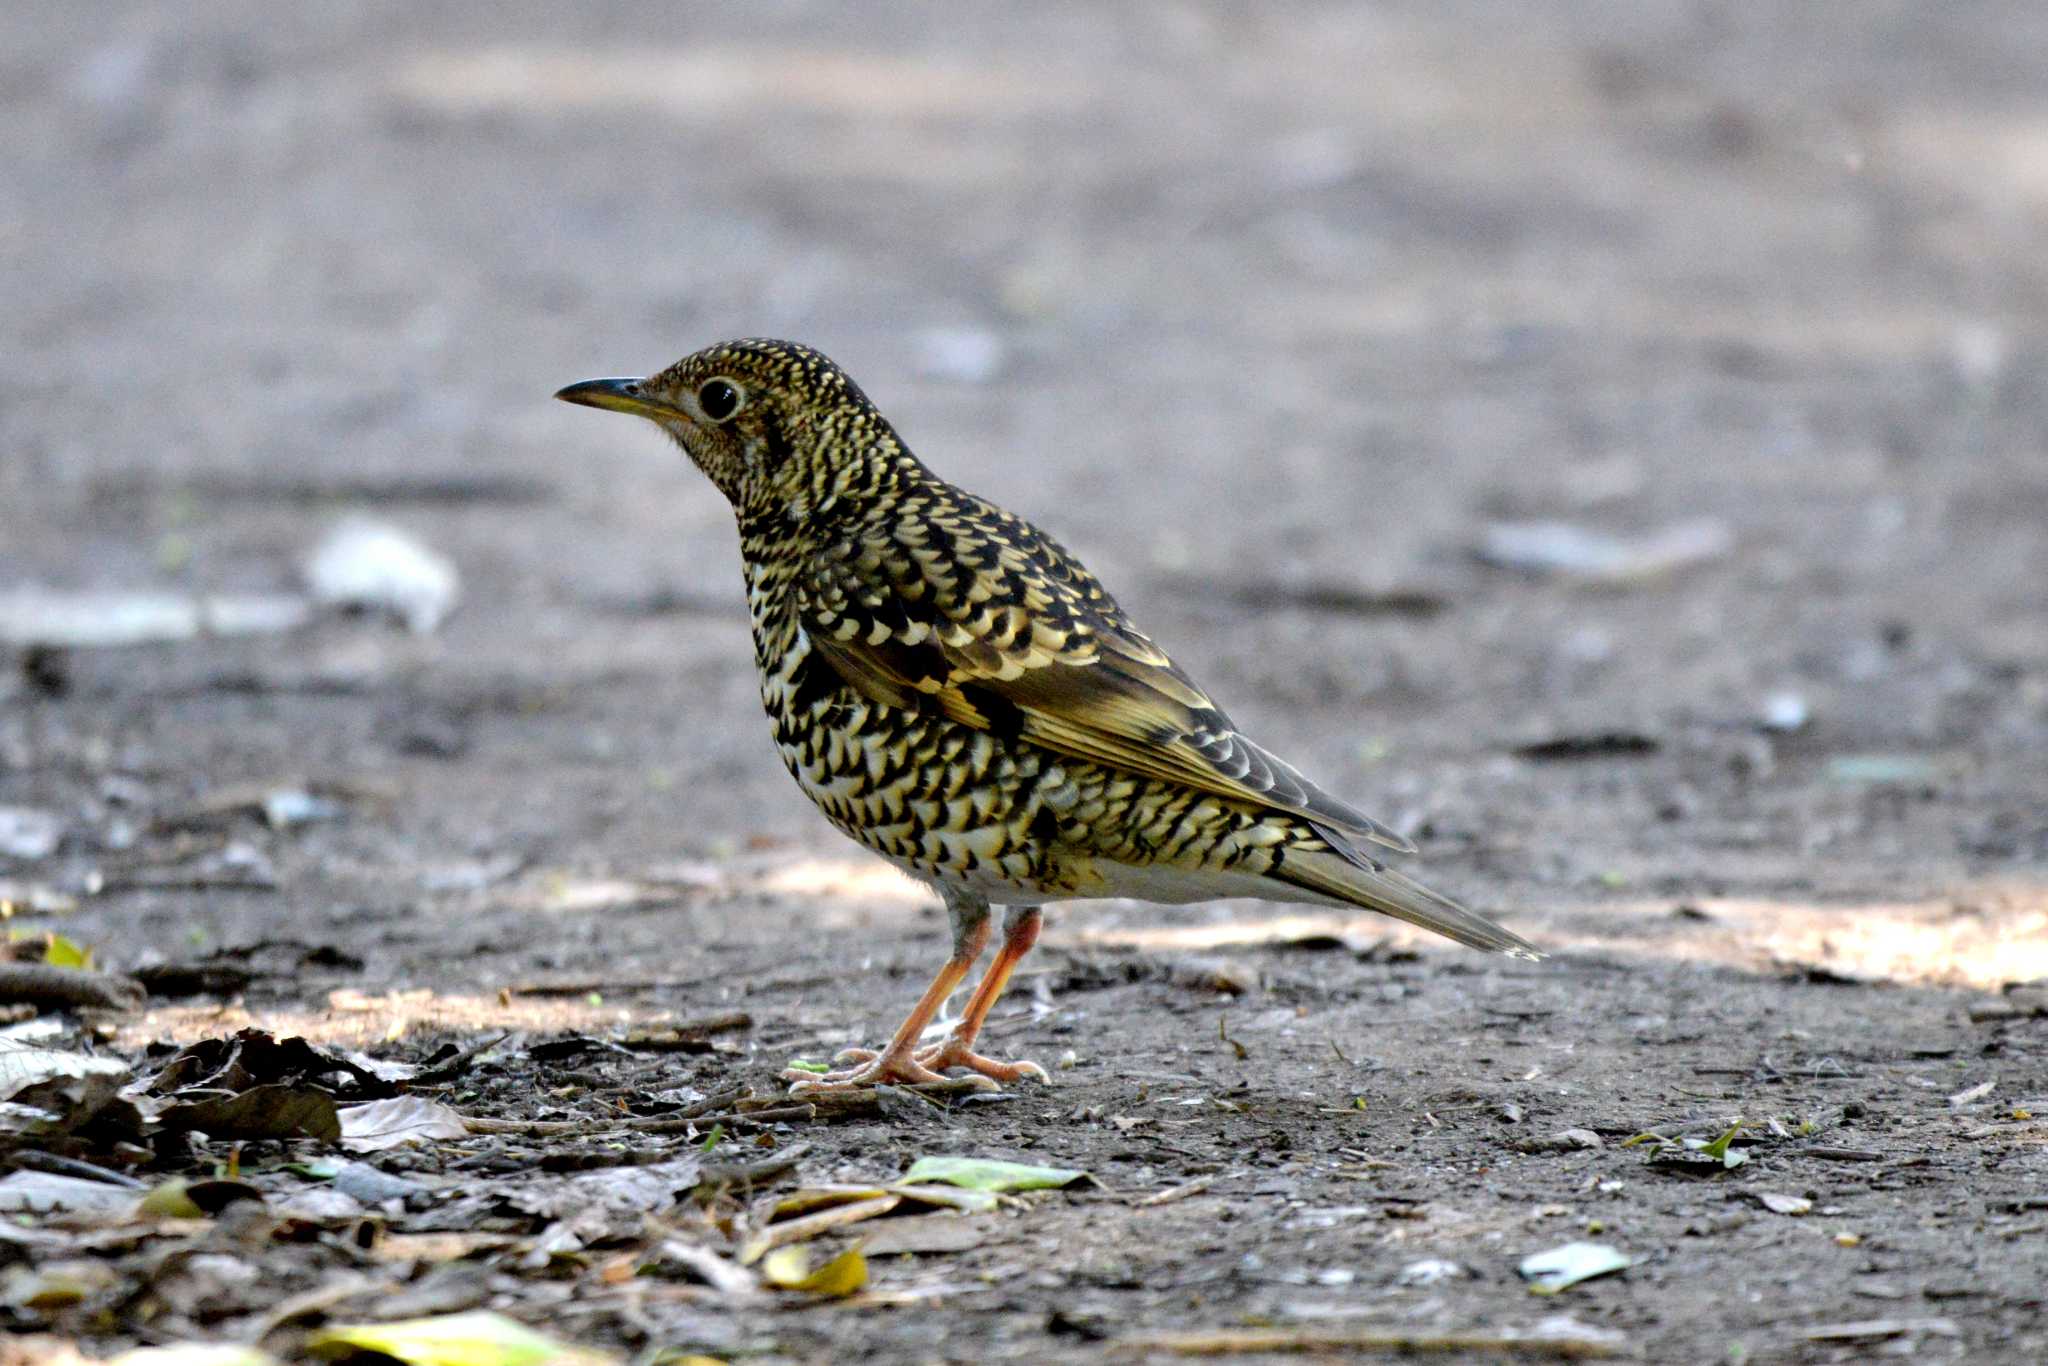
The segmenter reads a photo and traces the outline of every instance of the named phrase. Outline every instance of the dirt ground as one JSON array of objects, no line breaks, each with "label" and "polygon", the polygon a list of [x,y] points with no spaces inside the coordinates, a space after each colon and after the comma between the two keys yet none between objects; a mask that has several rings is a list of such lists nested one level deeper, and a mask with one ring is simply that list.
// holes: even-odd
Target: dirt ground
[{"label": "dirt ground", "polygon": [[[1607,4],[1468,4],[911,6],[11,6],[1,18],[0,620],[40,589],[297,596],[310,548],[355,513],[397,526],[458,569],[461,604],[432,632],[329,611],[290,631],[46,650],[18,626],[0,682],[0,809],[10,930],[60,934],[153,986],[144,1010],[65,1015],[61,1046],[124,1059],[146,1081],[183,1045],[252,1029],[428,1069],[404,1081],[300,1068],[344,1103],[405,1089],[472,1120],[463,1137],[355,1155],[357,1186],[335,1189],[332,1146],[165,1129],[63,1151],[147,1185],[229,1172],[253,1189],[203,1220],[18,1213],[0,1241],[0,1317],[33,1355],[189,1340],[256,1342],[290,1359],[322,1325],[490,1308],[626,1360],[1169,1360],[1183,1354],[1609,1354],[1668,1362],[2048,1359],[2048,94],[2042,5]],[[1055,1079],[987,1102],[888,1094],[852,1111],[756,1120],[781,1068],[889,1030],[943,954],[937,903],[838,838],[788,784],[759,716],[728,512],[654,432],[548,399],[569,380],[643,371],[738,334],[808,340],[854,373],[930,465],[1047,526],[1257,738],[1424,846],[1410,867],[1549,949],[1539,965],[1485,958],[1371,921],[1254,903],[1064,907],[992,1029]],[[850,1299],[757,1288],[737,1252],[775,1197],[823,1183],[884,1183],[931,1153],[1050,1163],[1094,1178],[977,1213],[897,1211],[816,1239],[820,1256],[865,1240],[869,1284]],[[1517,1275],[1524,1258],[1578,1240],[1615,1247],[1632,1265],[1546,1297]],[[1579,531],[1620,537],[1624,563],[1544,572]],[[181,1068],[141,1108],[233,1093]],[[1685,1146],[1742,1126],[1727,1159]]]}]

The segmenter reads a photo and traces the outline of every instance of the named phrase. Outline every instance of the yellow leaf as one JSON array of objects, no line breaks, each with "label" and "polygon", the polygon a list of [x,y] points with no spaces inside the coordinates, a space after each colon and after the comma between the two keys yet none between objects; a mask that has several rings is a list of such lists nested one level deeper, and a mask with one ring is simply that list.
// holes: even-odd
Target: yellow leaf
[{"label": "yellow leaf", "polygon": [[814,1271],[810,1269],[808,1256],[802,1248],[793,1246],[778,1249],[770,1253],[762,1263],[762,1273],[770,1283],[781,1288],[834,1298],[850,1295],[867,1285],[867,1266],[861,1247],[856,1244]]},{"label": "yellow leaf", "polygon": [[501,1315],[485,1311],[382,1323],[339,1325],[314,1334],[307,1341],[308,1348],[323,1355],[342,1356],[358,1349],[378,1352],[411,1366],[614,1366],[618,1359],[610,1354],[569,1346]]},{"label": "yellow leaf", "polygon": [[172,1178],[155,1187],[142,1197],[137,1207],[137,1213],[156,1218],[168,1218],[191,1219],[204,1217],[204,1210],[196,1204],[189,1193],[190,1182],[184,1178]]}]

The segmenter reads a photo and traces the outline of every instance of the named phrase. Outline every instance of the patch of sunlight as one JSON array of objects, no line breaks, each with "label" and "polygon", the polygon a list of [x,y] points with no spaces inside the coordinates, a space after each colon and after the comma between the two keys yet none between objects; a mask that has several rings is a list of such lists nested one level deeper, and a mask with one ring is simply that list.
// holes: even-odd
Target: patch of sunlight
[{"label": "patch of sunlight", "polygon": [[[2010,984],[2048,979],[2048,885],[1974,882],[1947,898],[1838,905],[1758,898],[1682,899],[1706,918],[1674,916],[1675,900],[1598,904],[1531,914],[1502,913],[1503,921],[1558,957],[1578,952],[1710,962],[1761,973],[1807,968],[1851,979],[1996,990]],[[1224,922],[1195,924],[1128,923],[1104,927],[1056,919],[1052,939],[1162,951],[1198,951],[1333,938],[1361,948],[1380,943],[1405,949],[1465,950],[1437,936],[1372,913],[1261,911],[1261,903],[1246,902],[1244,913]]]},{"label": "patch of sunlight", "polygon": [[181,1043],[224,1036],[244,1028],[257,1028],[282,1037],[297,1035],[319,1043],[361,1048],[397,1042],[416,1034],[470,1034],[493,1031],[591,1032],[627,1023],[658,1023],[673,1013],[632,1009],[583,998],[545,998],[515,995],[439,995],[427,989],[395,991],[377,996],[342,988],[329,994],[325,1008],[285,1007],[252,1009],[242,1006],[160,1006],[123,1021],[115,1040],[119,1046],[138,1048],[163,1040]]},{"label": "patch of sunlight", "polygon": [[526,113],[567,109],[629,109],[692,118],[723,114],[752,116],[760,109],[906,119],[952,115],[972,119],[1074,112],[1101,96],[1083,83],[1051,77],[1047,72],[892,54],[796,50],[767,46],[713,45],[682,48],[565,49],[514,46],[421,52],[399,66],[394,81],[398,94],[419,104],[462,112]]},{"label": "patch of sunlight", "polygon": [[2031,111],[2019,114],[1967,112],[1946,109],[1898,119],[1890,138],[1892,157],[1911,166],[1914,175],[1942,181],[1958,192],[1981,202],[2011,208],[2032,208],[2048,203],[2048,120]]},{"label": "patch of sunlight", "polygon": [[763,870],[750,889],[771,894],[810,898],[850,897],[868,901],[926,905],[935,899],[935,892],[888,864],[875,860],[844,860],[808,858]]}]

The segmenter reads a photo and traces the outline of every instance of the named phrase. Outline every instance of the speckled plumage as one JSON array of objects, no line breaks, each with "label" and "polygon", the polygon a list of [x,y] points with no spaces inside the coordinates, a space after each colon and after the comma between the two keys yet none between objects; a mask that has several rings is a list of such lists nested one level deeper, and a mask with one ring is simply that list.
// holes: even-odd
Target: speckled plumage
[{"label": "speckled plumage", "polygon": [[[1404,839],[1332,797],[1237,731],[1226,714],[1132,623],[1096,579],[1057,543],[1024,521],[942,480],[915,459],[859,388],[819,352],[783,341],[741,341],[710,347],[645,380],[591,381],[562,391],[563,399],[645,415],[664,427],[735,506],[763,700],[782,758],[797,782],[839,830],[942,892],[954,917],[955,956],[889,1048],[814,1086],[930,1076],[934,1066],[961,1065],[1004,1079],[1038,1070],[979,1058],[969,1049],[981,1019],[1038,930],[1037,904],[1074,897],[1133,896],[1170,902],[1243,895],[1380,909],[1481,948],[1535,956],[1522,940],[1391,870],[1369,848],[1410,849]],[[918,1033],[986,940],[989,902],[1010,906],[1005,945],[949,1042],[913,1054]]]}]

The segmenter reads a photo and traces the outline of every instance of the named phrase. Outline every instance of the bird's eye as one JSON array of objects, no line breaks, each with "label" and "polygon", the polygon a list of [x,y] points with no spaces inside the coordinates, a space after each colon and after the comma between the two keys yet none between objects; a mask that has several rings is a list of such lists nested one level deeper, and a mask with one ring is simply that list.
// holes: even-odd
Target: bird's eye
[{"label": "bird's eye", "polygon": [[697,400],[701,411],[706,419],[715,423],[722,423],[734,415],[742,407],[743,395],[736,385],[724,379],[711,379],[698,390]]}]

